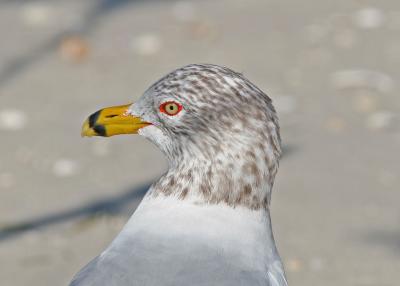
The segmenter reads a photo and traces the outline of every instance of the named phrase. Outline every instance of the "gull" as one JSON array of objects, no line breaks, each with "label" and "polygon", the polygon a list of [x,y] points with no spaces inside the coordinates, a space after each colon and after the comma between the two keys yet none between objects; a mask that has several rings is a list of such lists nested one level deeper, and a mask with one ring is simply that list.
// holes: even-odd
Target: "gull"
[{"label": "gull", "polygon": [[82,136],[111,136],[119,134],[139,134],[151,141],[163,152],[169,162],[169,170],[151,186],[140,204],[120,233],[103,252],[84,267],[72,280],[70,286],[146,286],[213,285],[228,286],[245,285],[282,286],[287,285],[283,266],[274,241],[270,216],[271,193],[281,154],[281,143],[277,115],[270,98],[241,74],[228,68],[209,64],[191,64],[171,72],[152,85],[136,103],[102,109],[90,115],[83,125]]}]

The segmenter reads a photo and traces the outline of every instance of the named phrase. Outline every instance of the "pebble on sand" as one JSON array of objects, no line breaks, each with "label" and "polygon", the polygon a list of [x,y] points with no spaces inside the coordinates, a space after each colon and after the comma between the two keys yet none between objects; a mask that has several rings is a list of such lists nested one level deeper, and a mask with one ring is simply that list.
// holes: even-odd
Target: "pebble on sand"
[{"label": "pebble on sand", "polygon": [[384,16],[383,12],[379,9],[372,7],[366,7],[362,9],[357,11],[354,15],[353,20],[354,18],[354,22],[359,28],[366,29],[372,29],[377,28],[381,26],[384,20]]},{"label": "pebble on sand", "polygon": [[331,76],[331,82],[334,87],[338,89],[361,88],[371,88],[376,90],[382,93],[388,93],[393,90],[394,82],[392,78],[388,75],[382,72],[372,70],[356,69],[350,69],[348,70],[342,70],[334,72]]},{"label": "pebble on sand", "polygon": [[69,177],[74,175],[78,173],[79,169],[79,165],[76,161],[69,159],[64,158],[57,160],[53,165],[53,173],[58,177]]},{"label": "pebble on sand", "polygon": [[22,129],[26,126],[27,122],[27,118],[26,114],[22,111],[17,109],[2,109],[4,110],[0,110],[0,130],[16,131]]},{"label": "pebble on sand", "polygon": [[303,266],[303,265],[302,261],[296,258],[290,258],[292,259],[288,259],[285,264],[286,264],[287,270],[290,272],[300,272],[302,270]]},{"label": "pebble on sand", "polygon": [[150,56],[155,54],[159,52],[161,48],[162,44],[160,37],[158,35],[149,33],[150,34],[144,34],[140,36],[133,39],[131,45],[133,51],[140,55],[145,56]]},{"label": "pebble on sand", "polygon": [[40,27],[44,26],[48,24],[50,20],[52,12],[52,10],[50,6],[43,3],[32,3],[24,6],[23,7],[21,13],[22,19],[24,23],[28,26],[35,26]]},{"label": "pebble on sand", "polygon": [[395,114],[389,111],[377,111],[379,112],[372,113],[367,119],[366,124],[369,129],[376,130],[384,129],[390,125],[395,117]]},{"label": "pebble on sand", "polygon": [[88,56],[89,50],[89,46],[87,42],[83,39],[79,37],[75,36],[71,37],[67,37],[62,40],[60,46],[60,51],[61,55],[64,59],[76,62],[80,62],[84,60]]},{"label": "pebble on sand", "polygon": [[367,94],[366,95],[367,91],[366,91],[362,93],[364,94],[360,94],[356,96],[355,97],[353,103],[354,110],[361,113],[366,113],[371,112],[377,108],[377,97]]}]

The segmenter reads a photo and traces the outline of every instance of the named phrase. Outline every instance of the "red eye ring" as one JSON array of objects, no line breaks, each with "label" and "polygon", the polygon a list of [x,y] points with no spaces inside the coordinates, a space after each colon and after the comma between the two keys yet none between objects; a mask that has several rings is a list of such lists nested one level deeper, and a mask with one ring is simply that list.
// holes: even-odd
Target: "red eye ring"
[{"label": "red eye ring", "polygon": [[162,103],[159,108],[160,112],[164,113],[170,116],[174,116],[176,115],[183,109],[182,105],[174,101],[168,101],[163,103]]}]

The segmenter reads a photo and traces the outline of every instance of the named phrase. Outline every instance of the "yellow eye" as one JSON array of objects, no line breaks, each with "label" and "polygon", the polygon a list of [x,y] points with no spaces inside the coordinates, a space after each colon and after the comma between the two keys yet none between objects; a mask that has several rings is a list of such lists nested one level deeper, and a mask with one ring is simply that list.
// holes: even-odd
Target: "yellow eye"
[{"label": "yellow eye", "polygon": [[173,116],[178,114],[182,109],[182,105],[176,102],[166,102],[160,105],[160,111],[167,114],[168,115]]}]

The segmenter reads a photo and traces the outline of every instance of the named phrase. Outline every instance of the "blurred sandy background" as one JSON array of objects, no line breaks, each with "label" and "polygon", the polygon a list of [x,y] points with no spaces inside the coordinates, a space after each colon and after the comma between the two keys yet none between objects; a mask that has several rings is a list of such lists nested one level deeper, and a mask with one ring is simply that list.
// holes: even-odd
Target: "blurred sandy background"
[{"label": "blurred sandy background", "polygon": [[284,261],[290,284],[299,286],[318,285],[380,286],[399,285],[400,257],[400,181],[399,177],[400,115],[399,81],[400,77],[400,2],[396,0],[375,1],[361,0],[322,1],[318,0],[288,1],[260,1],[238,0],[191,1],[63,0],[43,1],[1,0],[0,5],[0,285],[66,285],[74,273],[104,248],[119,231],[140,200],[148,185],[165,171],[166,163],[160,152],[142,137],[129,137],[81,139],[80,126],[87,115],[101,107],[126,103],[137,99],[149,85],[166,73],[185,64],[203,62],[225,65],[241,72],[273,98],[279,112],[284,146],[284,156],[274,189],[272,212],[276,240]]}]

